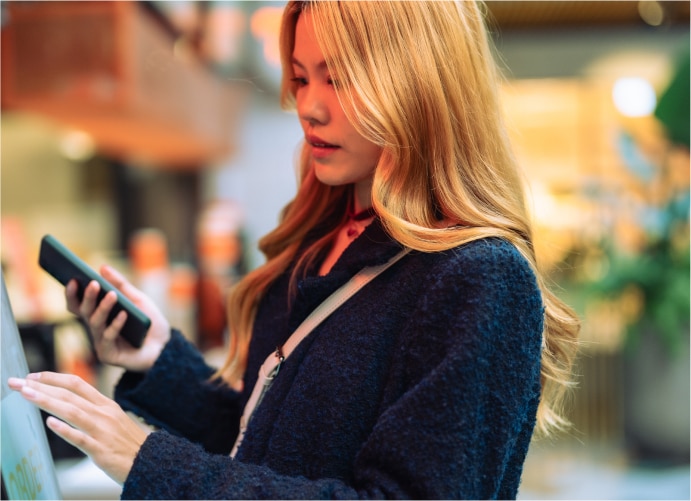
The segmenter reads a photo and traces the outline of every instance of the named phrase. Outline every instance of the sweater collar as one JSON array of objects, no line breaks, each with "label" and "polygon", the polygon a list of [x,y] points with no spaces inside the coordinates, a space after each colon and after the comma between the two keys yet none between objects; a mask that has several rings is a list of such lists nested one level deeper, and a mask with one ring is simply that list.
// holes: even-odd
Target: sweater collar
[{"label": "sweater collar", "polygon": [[390,237],[384,228],[380,219],[376,217],[355,240],[348,246],[334,266],[333,271],[336,273],[344,273],[349,278],[363,268],[369,266],[373,266],[381,264],[387,261],[403,248],[401,245]]},{"label": "sweater collar", "polygon": [[324,276],[318,276],[318,265],[309,271],[306,277],[298,281],[297,287],[298,292],[291,317],[291,323],[298,324],[329,295],[365,267],[383,264],[400,251],[403,247],[388,235],[378,217],[365,229],[345,250],[328,274]]}]

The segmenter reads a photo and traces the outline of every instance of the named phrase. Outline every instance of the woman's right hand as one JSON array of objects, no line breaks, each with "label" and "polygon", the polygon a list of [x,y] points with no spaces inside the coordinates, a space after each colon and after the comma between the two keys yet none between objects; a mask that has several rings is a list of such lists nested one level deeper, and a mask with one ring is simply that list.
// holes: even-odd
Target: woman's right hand
[{"label": "woman's right hand", "polygon": [[109,324],[105,324],[110,311],[117,301],[116,292],[109,292],[98,303],[99,283],[92,280],[84,290],[83,299],[80,301],[77,295],[77,281],[71,280],[65,289],[68,310],[82,318],[88,326],[92,335],[95,350],[100,360],[105,363],[119,366],[132,371],[143,372],[151,368],[170,338],[170,324],[150,298],[126,280],[124,276],[108,265],[101,267],[100,274],[144,312],[152,321],[141,348],[135,348],[119,334],[127,318],[127,312],[121,311]]}]

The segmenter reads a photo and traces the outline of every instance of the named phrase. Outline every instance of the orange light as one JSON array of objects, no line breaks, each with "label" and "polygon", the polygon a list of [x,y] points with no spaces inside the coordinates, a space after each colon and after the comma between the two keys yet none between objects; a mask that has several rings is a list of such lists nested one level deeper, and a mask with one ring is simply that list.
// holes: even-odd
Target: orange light
[{"label": "orange light", "polygon": [[264,57],[269,64],[273,66],[280,67],[280,57],[278,36],[280,29],[280,24],[283,11],[282,7],[270,7],[266,6],[259,9],[252,14],[250,26],[252,35],[262,44]]}]

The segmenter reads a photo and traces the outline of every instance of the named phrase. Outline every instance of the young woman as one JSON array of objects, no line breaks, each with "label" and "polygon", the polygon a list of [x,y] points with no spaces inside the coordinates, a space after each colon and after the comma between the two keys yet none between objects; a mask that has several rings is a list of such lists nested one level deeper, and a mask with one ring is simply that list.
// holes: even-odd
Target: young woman
[{"label": "young woman", "polygon": [[[54,431],[89,454],[98,465],[123,485],[123,498],[441,498],[515,498],[533,430],[545,432],[565,424],[560,415],[560,400],[569,383],[578,330],[576,317],[546,288],[536,263],[521,180],[501,119],[496,72],[479,6],[472,2],[294,2],[287,4],[282,25],[283,105],[295,109],[305,133],[298,193],[284,211],[280,225],[260,242],[268,262],[244,277],[228,298],[231,341],[226,365],[213,370],[143,295],[107,266],[101,272],[154,319],[144,346],[136,351],[118,337],[125,315],[104,324],[115,297],[108,295],[97,305],[98,284],[90,283],[80,304],[73,282],[66,289],[68,308],[88,321],[101,360],[128,369],[115,390],[117,405],[77,378],[45,372],[9,382],[27,398],[54,415],[47,423]],[[410,250],[315,327],[286,359],[255,411],[233,455],[243,410],[257,381],[260,366],[323,300],[363,268],[383,264],[403,249]],[[147,435],[119,407],[135,413],[158,430]]]}]

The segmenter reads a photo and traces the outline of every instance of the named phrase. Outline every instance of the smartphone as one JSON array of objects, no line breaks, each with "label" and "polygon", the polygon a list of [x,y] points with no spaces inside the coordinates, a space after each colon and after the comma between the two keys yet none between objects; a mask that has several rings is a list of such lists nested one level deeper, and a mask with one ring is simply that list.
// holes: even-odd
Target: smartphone
[{"label": "smartphone", "polygon": [[151,324],[151,320],[133,303],[76,255],[51,235],[45,235],[41,241],[39,256],[39,265],[61,283],[65,285],[72,279],[76,279],[78,286],[78,296],[80,300],[88,283],[92,280],[96,280],[100,285],[101,289],[98,298],[99,302],[109,290],[115,291],[118,297],[117,303],[113,306],[107,319],[108,325],[122,309],[127,312],[127,319],[120,333],[131,345],[137,348],[141,347],[147,332]]}]

